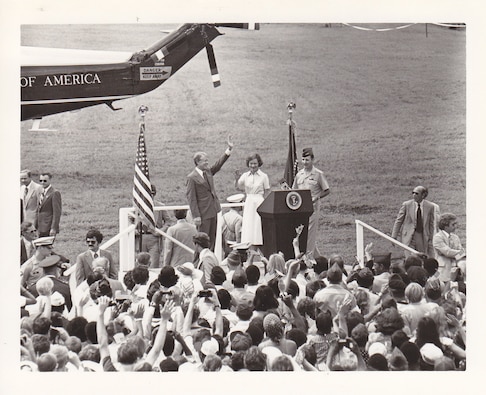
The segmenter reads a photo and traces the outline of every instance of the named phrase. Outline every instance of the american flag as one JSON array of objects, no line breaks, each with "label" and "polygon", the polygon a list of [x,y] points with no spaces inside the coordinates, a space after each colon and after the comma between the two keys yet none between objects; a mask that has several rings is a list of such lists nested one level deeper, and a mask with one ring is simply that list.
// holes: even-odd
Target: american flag
[{"label": "american flag", "polygon": [[144,133],[145,129],[145,125],[143,121],[140,124],[140,132],[138,142],[135,165],[133,196],[133,203],[140,220],[147,225],[151,225],[155,228],[154,205],[151,184],[149,174],[145,141]]}]

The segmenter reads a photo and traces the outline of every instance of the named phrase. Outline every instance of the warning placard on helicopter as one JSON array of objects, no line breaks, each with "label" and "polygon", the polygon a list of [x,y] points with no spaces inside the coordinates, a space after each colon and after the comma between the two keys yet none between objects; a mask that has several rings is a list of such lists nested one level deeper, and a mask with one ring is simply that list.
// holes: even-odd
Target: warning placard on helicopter
[{"label": "warning placard on helicopter", "polygon": [[171,66],[159,66],[157,67],[140,67],[140,80],[164,80],[170,77],[172,68]]}]

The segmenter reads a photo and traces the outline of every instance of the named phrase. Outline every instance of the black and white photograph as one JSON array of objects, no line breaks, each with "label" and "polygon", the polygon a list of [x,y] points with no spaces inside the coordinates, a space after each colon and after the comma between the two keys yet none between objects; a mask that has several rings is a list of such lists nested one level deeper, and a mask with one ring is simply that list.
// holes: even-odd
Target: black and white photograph
[{"label": "black and white photograph", "polygon": [[[290,17],[283,10],[227,15],[218,7],[212,18],[207,9],[198,19],[194,10],[157,15],[142,6],[120,17],[69,16],[69,6],[40,1],[16,10],[14,51],[18,58],[4,71],[18,73],[20,87],[9,77],[14,93],[5,99],[7,117],[3,140],[8,195],[3,206],[9,229],[8,283],[12,283],[20,264],[20,308],[10,305],[5,313],[12,328],[2,336],[14,359],[1,362],[27,382],[51,383],[55,375],[71,386],[78,380],[93,390],[97,382],[115,388],[131,392],[138,391],[137,380],[126,380],[125,372],[169,373],[160,381],[185,393],[198,391],[197,380],[205,383],[202,392],[264,390],[317,389],[324,378],[334,390],[356,393],[359,388],[338,371],[352,372],[381,393],[399,377],[396,372],[413,379],[416,392],[436,382],[448,394],[481,369],[479,339],[482,317],[478,301],[483,300],[478,267],[480,204],[484,189],[481,162],[480,100],[474,96],[485,85],[478,73],[478,22],[469,9],[434,13],[430,7],[384,17],[377,11],[361,17],[314,5]],[[80,372],[119,372],[90,382]],[[244,386],[254,372],[264,372],[268,387],[259,381]],[[214,389],[209,372],[219,372],[224,387]],[[2,299],[18,300],[16,286],[11,284]],[[16,14],[23,9],[31,12],[27,18]],[[480,393],[473,384],[467,393]],[[455,375],[460,381],[447,386]]]}]

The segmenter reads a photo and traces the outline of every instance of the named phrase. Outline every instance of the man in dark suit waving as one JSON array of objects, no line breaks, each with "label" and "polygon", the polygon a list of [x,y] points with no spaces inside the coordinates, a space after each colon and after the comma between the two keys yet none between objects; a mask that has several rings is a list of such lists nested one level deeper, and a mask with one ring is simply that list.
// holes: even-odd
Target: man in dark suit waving
[{"label": "man in dark suit waving", "polygon": [[54,189],[51,184],[52,175],[49,173],[42,173],[39,177],[39,181],[43,188],[43,190],[39,195],[39,202],[36,227],[40,237],[55,236],[59,233],[59,226],[62,209],[61,193]]},{"label": "man in dark suit waving", "polygon": [[208,157],[205,152],[197,152],[193,157],[196,168],[187,176],[187,187],[186,194],[190,208],[194,223],[198,229],[199,232],[203,232],[209,235],[210,239],[210,249],[214,250],[216,236],[217,214],[221,209],[220,203],[217,196],[214,185],[213,176],[219,171],[230,155],[234,145],[231,141],[230,136],[228,136],[227,144],[228,146],[224,154],[215,164],[210,167]]}]

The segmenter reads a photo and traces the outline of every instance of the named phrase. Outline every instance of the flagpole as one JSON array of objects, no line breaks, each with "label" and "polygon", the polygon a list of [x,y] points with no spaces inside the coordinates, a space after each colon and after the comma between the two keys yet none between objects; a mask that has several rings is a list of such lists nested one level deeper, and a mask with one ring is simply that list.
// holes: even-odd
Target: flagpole
[{"label": "flagpole", "polygon": [[296,103],[291,101],[287,106],[288,112],[288,118],[287,123],[289,126],[288,132],[289,136],[289,145],[288,154],[285,171],[285,175],[284,177],[285,181],[284,185],[285,189],[291,188],[293,184],[294,179],[296,172],[296,151],[295,142],[294,129],[293,112],[296,107]]},{"label": "flagpole", "polygon": [[[144,105],[141,105],[138,111],[141,118],[139,129],[145,131],[145,117],[147,110],[148,112],[148,107]],[[142,252],[143,240],[143,225],[141,221],[139,221],[137,225],[137,229],[139,234],[139,243],[138,250]]]}]

